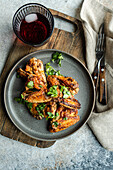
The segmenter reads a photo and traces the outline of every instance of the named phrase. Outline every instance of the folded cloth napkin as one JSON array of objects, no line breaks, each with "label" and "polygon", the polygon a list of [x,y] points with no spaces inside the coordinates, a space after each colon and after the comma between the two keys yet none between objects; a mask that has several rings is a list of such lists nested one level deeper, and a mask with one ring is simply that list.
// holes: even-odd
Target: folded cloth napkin
[{"label": "folded cloth napkin", "polygon": [[96,100],[96,105],[97,111],[98,113],[93,112],[89,120],[88,119],[88,124],[97,138],[101,145],[105,148],[111,151],[113,151],[113,11],[110,10],[105,7],[97,1],[95,0],[84,0],[84,1],[81,8],[80,15],[80,16],[83,26],[86,44],[86,58],[87,66],[91,74],[93,74],[92,73],[94,69],[96,57],[95,52],[96,40],[100,25],[104,22],[105,26],[106,42],[106,51],[105,55],[106,67],[106,78],[108,89],[108,101],[107,105],[102,105]]}]

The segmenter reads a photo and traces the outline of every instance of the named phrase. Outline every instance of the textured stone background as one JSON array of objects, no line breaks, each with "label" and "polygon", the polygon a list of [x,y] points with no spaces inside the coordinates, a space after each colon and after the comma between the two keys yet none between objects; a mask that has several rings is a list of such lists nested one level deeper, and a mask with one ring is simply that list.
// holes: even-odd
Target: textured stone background
[{"label": "textured stone background", "polygon": [[[0,135],[0,170],[27,170],[48,169],[52,169],[65,170],[63,169],[72,170],[74,169],[79,170],[113,170],[113,152],[110,152],[104,149],[98,142],[87,125],[83,126],[78,132],[65,139],[58,141],[52,146],[49,148],[43,149],[35,147],[30,146],[7,138]],[[16,10],[22,5],[26,3],[33,2],[40,3],[50,8],[56,9],[69,15],[79,17],[79,12],[82,0],[47,0],[43,0],[37,1],[39,0],[32,1],[24,0],[1,0],[0,3],[0,74],[1,72],[7,57],[9,51],[12,45],[15,38],[12,29],[12,18]],[[59,20],[56,20],[55,26],[61,28],[72,31],[74,27],[70,27],[67,23],[59,22]],[[100,2],[112,9],[113,7],[113,2],[106,0],[100,0]]]}]

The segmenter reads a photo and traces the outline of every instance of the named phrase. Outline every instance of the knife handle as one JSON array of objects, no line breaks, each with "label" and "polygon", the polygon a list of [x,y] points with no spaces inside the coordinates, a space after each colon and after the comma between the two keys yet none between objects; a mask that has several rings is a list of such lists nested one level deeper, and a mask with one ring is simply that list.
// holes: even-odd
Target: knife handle
[{"label": "knife handle", "polygon": [[92,75],[94,83],[96,94],[97,92],[98,85],[99,77],[99,73],[98,66],[98,62],[95,67],[94,71]]},{"label": "knife handle", "polygon": [[108,104],[107,103],[107,86],[105,74],[105,67],[100,67],[100,85],[99,89],[100,87],[99,91],[100,93],[99,98],[99,102],[104,105]]}]

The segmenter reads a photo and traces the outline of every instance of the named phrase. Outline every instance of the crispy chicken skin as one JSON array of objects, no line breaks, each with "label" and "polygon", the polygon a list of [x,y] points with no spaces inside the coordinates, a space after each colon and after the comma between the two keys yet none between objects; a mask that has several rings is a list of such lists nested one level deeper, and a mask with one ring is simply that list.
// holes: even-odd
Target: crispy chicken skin
[{"label": "crispy chicken skin", "polygon": [[37,103],[33,103],[32,106],[32,107],[33,108],[29,109],[33,117],[39,120],[43,119],[42,118],[42,116],[40,116],[37,110],[36,109],[36,108],[38,104]]},{"label": "crispy chicken skin", "polygon": [[42,78],[43,80],[46,84],[46,77],[44,71],[43,62],[41,60],[37,59],[34,57],[35,58],[31,58],[27,64],[25,70],[27,72],[31,74],[34,74],[38,76],[40,75],[41,76],[41,80]]},{"label": "crispy chicken skin", "polygon": [[78,93],[79,89],[79,85],[77,81],[75,81],[72,77],[68,77],[53,75],[49,75],[47,78],[47,82],[48,82],[50,86],[59,85],[61,85],[69,88],[69,90],[73,95]]},{"label": "crispy chicken skin", "polygon": [[58,132],[62,130],[64,130],[69,127],[73,125],[79,121],[80,119],[78,115],[76,114],[78,114],[78,110],[76,109],[69,109],[62,106],[59,106],[57,110],[58,114],[59,112],[60,117],[57,119],[52,119],[50,123],[49,130],[51,133]]},{"label": "crispy chicken skin", "polygon": [[51,97],[46,95],[44,92],[45,91],[40,91],[42,90],[33,92],[29,91],[25,91],[21,94],[23,95],[23,99],[31,103],[45,103],[50,101],[53,99]]},{"label": "crispy chicken skin", "polygon": [[47,118],[47,117],[50,118],[47,113],[47,112],[51,112],[54,116],[57,109],[57,105],[55,101],[51,101],[49,102],[48,102],[44,110],[44,117]]},{"label": "crispy chicken skin", "polygon": [[29,75],[25,84],[25,89],[28,90],[29,90],[29,89],[27,85],[30,81],[33,81],[33,88],[37,89],[38,90],[42,90],[43,88],[43,91],[47,92],[47,84],[44,82],[42,77],[40,76],[35,76]]},{"label": "crispy chicken skin", "polygon": [[80,109],[81,108],[81,104],[79,103],[77,99],[73,98],[66,99],[60,98],[58,98],[59,104],[67,108],[74,109]]}]

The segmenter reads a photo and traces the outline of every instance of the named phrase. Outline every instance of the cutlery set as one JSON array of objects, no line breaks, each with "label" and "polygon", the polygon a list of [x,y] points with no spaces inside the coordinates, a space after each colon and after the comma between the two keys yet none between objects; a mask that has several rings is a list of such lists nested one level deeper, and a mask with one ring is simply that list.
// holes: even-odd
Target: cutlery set
[{"label": "cutlery set", "polygon": [[97,96],[97,90],[99,87],[99,102],[104,105],[108,104],[107,103],[107,87],[105,73],[105,38],[104,27],[104,23],[102,23],[99,30],[98,35],[96,46],[95,53],[96,51],[96,65],[94,69],[93,76],[92,74],[93,78],[95,87],[96,94]]}]

